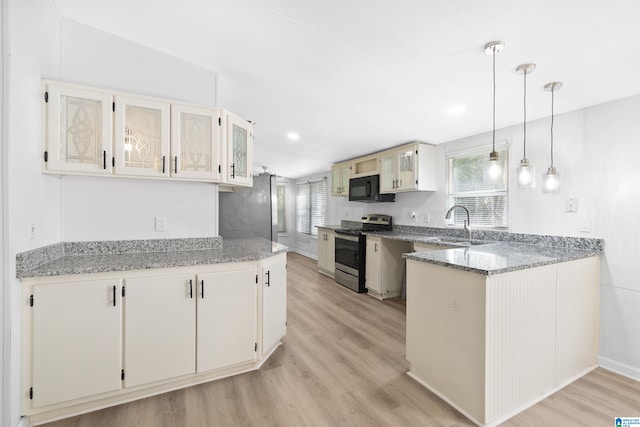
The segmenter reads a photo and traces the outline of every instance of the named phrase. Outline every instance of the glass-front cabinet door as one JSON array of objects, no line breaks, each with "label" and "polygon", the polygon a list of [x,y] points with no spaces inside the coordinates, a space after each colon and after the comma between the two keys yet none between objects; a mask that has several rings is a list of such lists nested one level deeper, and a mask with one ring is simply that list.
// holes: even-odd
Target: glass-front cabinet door
[{"label": "glass-front cabinet door", "polygon": [[45,117],[46,131],[44,161],[44,170],[48,172],[57,172],[91,174],[110,174],[112,170],[112,95],[108,92],[48,81],[44,81]]},{"label": "glass-front cabinet door", "polygon": [[416,182],[417,178],[416,171],[416,146],[412,145],[405,148],[402,148],[397,151],[397,159],[398,177],[397,190],[403,190],[412,189],[416,188]]},{"label": "glass-front cabinet door", "polygon": [[220,178],[221,165],[219,159],[220,110],[216,109],[202,108],[179,104],[171,104],[171,151],[170,174],[174,178],[197,179],[201,181],[219,182]]},{"label": "glass-front cabinet door", "polygon": [[386,152],[380,155],[380,193],[393,193],[396,189],[396,185],[397,181],[396,176],[396,151]]},{"label": "glass-front cabinet door", "polygon": [[157,100],[115,95],[115,124],[114,128],[115,168],[116,174],[123,175],[157,177],[169,177],[170,164],[169,153],[169,103]]},{"label": "glass-front cabinet door", "polygon": [[252,186],[252,174],[251,169],[253,166],[253,124],[234,115],[225,111],[226,118],[227,156],[227,182],[232,184]]}]

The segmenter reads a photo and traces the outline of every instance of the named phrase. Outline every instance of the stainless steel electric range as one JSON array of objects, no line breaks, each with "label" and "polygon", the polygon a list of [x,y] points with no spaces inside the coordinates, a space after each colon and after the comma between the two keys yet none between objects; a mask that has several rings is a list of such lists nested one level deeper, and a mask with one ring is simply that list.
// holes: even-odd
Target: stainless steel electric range
[{"label": "stainless steel electric range", "polygon": [[387,215],[377,214],[368,214],[362,217],[362,228],[342,229],[336,230],[335,247],[335,281],[358,293],[366,292],[365,280],[366,252],[366,236],[363,232],[388,231],[392,231],[392,217]]}]

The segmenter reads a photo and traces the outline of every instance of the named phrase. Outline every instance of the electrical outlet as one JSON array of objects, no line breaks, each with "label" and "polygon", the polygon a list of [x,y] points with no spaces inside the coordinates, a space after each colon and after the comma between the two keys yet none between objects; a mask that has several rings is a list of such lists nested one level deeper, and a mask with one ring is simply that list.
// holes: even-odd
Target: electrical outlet
[{"label": "electrical outlet", "polygon": [[566,200],[566,212],[575,213],[578,211],[578,199],[576,198],[569,198],[567,199]]},{"label": "electrical outlet", "polygon": [[166,231],[167,229],[167,217],[162,217],[156,216],[155,219],[155,231]]},{"label": "electrical outlet", "polygon": [[415,210],[414,210],[410,212],[410,218],[411,218],[413,222],[417,222],[417,214]]},{"label": "electrical outlet", "polygon": [[426,213],[424,216],[424,221],[427,225],[428,224],[431,222],[431,218],[429,213]]},{"label": "electrical outlet", "polygon": [[30,240],[34,240],[36,236],[36,228],[35,223],[33,220],[29,220],[28,223],[27,231],[28,239]]},{"label": "electrical outlet", "polygon": [[579,230],[581,232],[590,233],[591,231],[591,219],[589,218],[584,218],[580,221]]}]

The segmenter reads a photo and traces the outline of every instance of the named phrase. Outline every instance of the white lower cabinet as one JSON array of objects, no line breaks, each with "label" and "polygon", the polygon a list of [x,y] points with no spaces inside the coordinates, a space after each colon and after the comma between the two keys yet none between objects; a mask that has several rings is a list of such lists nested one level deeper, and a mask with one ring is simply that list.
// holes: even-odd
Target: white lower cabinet
[{"label": "white lower cabinet", "polygon": [[319,228],[318,233],[318,267],[320,272],[331,277],[335,277],[335,232],[330,229]]},{"label": "white lower cabinet", "polygon": [[366,253],[365,284],[368,290],[368,294],[379,299],[384,299],[401,296],[402,286],[405,275],[405,262],[401,254],[411,252],[412,246],[409,242],[381,238],[376,236],[367,236]]},{"label": "white lower cabinet", "polygon": [[183,274],[133,278],[124,280],[125,291],[124,304],[124,387],[131,387],[189,374],[195,372],[196,324],[196,304],[191,291],[195,275]]},{"label": "white lower cabinet", "polygon": [[286,332],[286,254],[282,253],[263,260],[129,272],[102,273],[60,277],[23,279],[25,300],[23,341],[25,354],[23,415],[29,416],[29,422],[41,422],[223,377],[258,368],[266,355],[276,347]]},{"label": "white lower cabinet", "polygon": [[224,266],[217,272],[199,274],[197,285],[197,372],[204,372],[246,362],[252,362],[256,360],[256,323],[257,293],[256,272],[255,263],[243,263]]},{"label": "white lower cabinet", "polygon": [[26,389],[35,408],[121,389],[120,370],[120,359],[122,348],[121,331],[122,305],[120,280],[86,280],[81,282],[34,285],[27,297],[31,324],[31,380]]},{"label": "white lower cabinet", "polygon": [[262,334],[261,355],[263,356],[273,349],[279,342],[282,337],[286,334],[287,305],[286,292],[286,254],[280,254],[262,262],[262,295],[263,301],[262,305],[263,309],[262,316]]}]

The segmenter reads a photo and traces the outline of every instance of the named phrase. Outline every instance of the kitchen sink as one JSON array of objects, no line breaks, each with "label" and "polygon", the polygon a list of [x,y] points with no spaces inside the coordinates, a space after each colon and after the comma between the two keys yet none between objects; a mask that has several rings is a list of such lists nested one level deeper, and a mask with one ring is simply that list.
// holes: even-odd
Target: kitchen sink
[{"label": "kitchen sink", "polygon": [[438,242],[444,244],[449,244],[457,246],[472,246],[488,244],[489,242],[478,240],[459,239],[451,238],[441,238],[436,240]]}]

